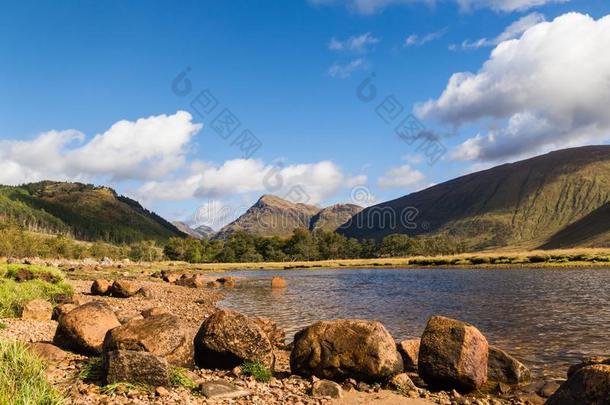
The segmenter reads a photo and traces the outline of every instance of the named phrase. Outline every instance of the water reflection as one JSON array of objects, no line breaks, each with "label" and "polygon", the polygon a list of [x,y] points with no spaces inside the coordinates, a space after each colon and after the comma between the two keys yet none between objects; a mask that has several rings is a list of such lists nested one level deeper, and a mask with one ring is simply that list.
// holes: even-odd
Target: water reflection
[{"label": "water reflection", "polygon": [[[237,287],[228,293],[221,306],[232,308],[249,315],[269,317],[285,328],[290,337],[302,327],[322,319],[352,318],[375,319],[381,321],[396,339],[421,336],[426,320],[432,315],[441,314],[473,323],[495,344],[513,353],[538,373],[561,374],[569,364],[584,356],[608,354],[608,343],[610,339],[610,296],[606,290],[610,279],[610,269],[562,270],[543,269],[493,270],[441,269],[407,270],[383,269],[357,270],[249,271],[231,273],[241,279]],[[288,280],[288,289],[270,289],[270,279],[279,274]]]}]

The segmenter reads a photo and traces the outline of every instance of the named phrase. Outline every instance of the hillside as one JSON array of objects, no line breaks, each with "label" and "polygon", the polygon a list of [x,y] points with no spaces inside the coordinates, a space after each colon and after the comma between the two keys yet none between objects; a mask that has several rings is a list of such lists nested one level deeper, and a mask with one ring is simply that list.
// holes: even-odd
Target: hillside
[{"label": "hillside", "polygon": [[0,222],[13,222],[24,229],[43,232],[69,235],[77,239],[88,240],[100,240],[115,243],[128,243],[144,240],[155,240],[162,241],[172,236],[185,236],[183,232],[156,214],[143,208],[138,202],[118,194],[110,188],[74,183],[52,182],[48,181],[19,186],[0,186]]},{"label": "hillside", "polygon": [[294,230],[298,228],[313,230],[322,230],[333,231],[363,208],[352,204],[339,204],[321,209],[316,206],[299,203],[294,203],[272,195],[264,195],[257,202],[235,221],[222,228],[214,237],[219,238],[225,238],[235,232],[242,231],[259,236],[272,236],[287,237],[291,236]]},{"label": "hillside", "polygon": [[[392,233],[423,234],[446,234],[466,241],[470,248],[476,249],[512,245],[527,247],[548,246],[575,246],[588,240],[589,236],[596,235],[595,240],[603,241],[608,221],[589,226],[600,221],[599,216],[606,211],[594,213],[610,200],[610,146],[588,146],[557,151],[529,159],[466,175],[409,195],[364,209],[339,231],[348,237],[380,239]],[[416,229],[409,229],[400,219],[400,213],[417,208]],[[387,219],[389,214],[394,220]]]}]

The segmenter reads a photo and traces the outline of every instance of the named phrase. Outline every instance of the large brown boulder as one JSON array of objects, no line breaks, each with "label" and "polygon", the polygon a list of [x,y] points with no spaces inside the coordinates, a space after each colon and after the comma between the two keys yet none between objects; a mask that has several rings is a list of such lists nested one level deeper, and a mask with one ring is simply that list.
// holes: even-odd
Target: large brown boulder
[{"label": "large brown boulder", "polygon": [[467,323],[440,316],[433,316],[428,322],[425,330],[421,339],[418,360],[418,368],[420,376],[430,385],[440,388],[457,389],[467,391],[479,388],[487,381],[488,351],[489,349],[487,340],[478,329]]},{"label": "large brown boulder", "polygon": [[155,387],[160,386],[170,386],[170,368],[166,359],[156,356],[151,353],[141,351],[119,350],[107,352],[105,358],[106,376],[106,380],[108,384],[120,382],[128,382],[134,384],[143,384]]},{"label": "large brown boulder", "polygon": [[502,382],[508,384],[519,384],[527,382],[531,379],[531,372],[525,365],[504,351],[494,346],[490,346],[488,356],[488,379],[492,381]]},{"label": "large brown boulder", "polygon": [[114,329],[107,334],[103,346],[103,352],[106,353],[117,350],[145,351],[166,359],[172,365],[183,367],[190,367],[193,363],[193,339],[189,328],[182,324],[178,317],[170,314],[162,314],[144,319],[134,319]]},{"label": "large brown boulder", "polygon": [[133,296],[138,292],[138,287],[134,286],[130,281],[124,280],[115,280],[110,289],[110,293],[113,297],[122,298],[128,298]]},{"label": "large brown boulder", "polygon": [[53,340],[55,344],[63,348],[87,355],[97,355],[102,353],[102,347],[105,335],[110,330],[121,325],[115,314],[109,306],[100,302],[94,301],[80,306],[72,310],[59,318],[58,326]]},{"label": "large brown boulder", "polygon": [[560,387],[547,401],[545,405],[605,405],[610,404],[610,365],[600,364],[580,368],[565,382]]},{"label": "large brown boulder", "polygon": [[90,291],[92,295],[97,295],[101,296],[109,294],[112,286],[112,284],[110,281],[103,279],[95,279],[90,288]]},{"label": "large brown boulder", "polygon": [[246,361],[259,361],[267,367],[272,369],[274,362],[274,358],[272,345],[264,332],[256,323],[239,313],[228,310],[219,310],[214,313],[203,322],[195,338],[195,362],[200,367],[214,369],[232,369]]},{"label": "large brown boulder", "polygon": [[398,351],[402,357],[405,371],[417,371],[418,367],[418,358],[420,346],[420,339],[408,339],[400,342],[397,346]]},{"label": "large brown boulder", "polygon": [[352,378],[363,381],[375,381],[384,380],[403,371],[403,363],[400,355],[397,350],[395,341],[382,324],[374,321],[358,320],[336,320],[318,322],[302,330],[295,336],[293,348],[290,359],[291,371],[302,376],[315,376],[322,379],[341,380]]}]

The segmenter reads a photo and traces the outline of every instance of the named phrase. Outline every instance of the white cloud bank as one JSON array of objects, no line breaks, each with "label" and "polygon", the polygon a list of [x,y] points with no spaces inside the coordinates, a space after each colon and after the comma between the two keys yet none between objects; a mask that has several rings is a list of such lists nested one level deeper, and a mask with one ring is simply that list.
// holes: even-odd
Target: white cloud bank
[{"label": "white cloud bank", "polygon": [[[451,0],[459,5],[460,8],[465,11],[476,9],[485,8],[500,12],[524,11],[534,7],[542,6],[546,4],[566,2],[570,0]],[[310,4],[321,5],[343,4],[350,10],[359,14],[368,15],[374,14],[390,6],[416,4],[422,3],[432,6],[439,2],[435,0],[310,0]]]},{"label": "white cloud bank", "polygon": [[425,175],[421,172],[412,168],[407,164],[392,168],[385,172],[377,181],[379,187],[386,188],[401,188],[418,185],[425,179]]},{"label": "white cloud bank", "polygon": [[131,121],[123,120],[116,123],[104,133],[96,135],[88,141],[83,133],[73,130],[46,132],[29,141],[5,140],[0,141],[0,184],[16,184],[47,179],[84,181],[97,176],[112,180],[146,179],[165,175],[183,165],[188,145],[192,138],[201,129],[201,124],[193,124],[191,115],[183,110],[173,115],[158,115]]},{"label": "white cloud bank", "polygon": [[610,98],[610,16],[596,20],[587,15],[576,13],[567,13],[550,22],[541,22],[526,30],[520,38],[501,42],[492,52],[490,57],[477,73],[461,72],[453,75],[440,97],[418,105],[415,110],[421,118],[433,118],[456,127],[470,123],[483,123],[492,128],[485,133],[480,133],[461,144],[453,154],[453,158],[467,160],[477,159],[489,161],[534,154],[553,149],[610,140],[610,115],[608,111]]}]

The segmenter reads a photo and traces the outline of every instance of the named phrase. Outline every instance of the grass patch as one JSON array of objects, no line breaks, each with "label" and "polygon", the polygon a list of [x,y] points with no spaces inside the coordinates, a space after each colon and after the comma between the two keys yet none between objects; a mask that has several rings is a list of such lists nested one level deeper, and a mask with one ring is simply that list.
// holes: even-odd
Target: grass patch
[{"label": "grass patch", "polygon": [[271,380],[272,376],[271,371],[260,362],[258,361],[253,362],[247,361],[241,366],[242,372],[246,375],[253,376],[257,382],[267,383]]},{"label": "grass patch", "polygon": [[[73,292],[72,286],[65,282],[63,275],[60,271],[54,268],[42,266],[6,265],[0,267],[0,317],[5,318],[20,317],[23,305],[28,301],[35,299],[43,299],[53,303],[57,303],[67,297],[72,296]],[[14,280],[20,270],[26,270],[30,272],[34,278],[28,281],[18,282]]]},{"label": "grass patch", "polygon": [[64,404],[66,400],[46,379],[43,362],[22,343],[11,341],[0,340],[0,404],[29,405],[37,404],[52,405]]},{"label": "grass patch", "polygon": [[79,379],[86,381],[93,381],[97,382],[101,381],[104,377],[104,365],[102,357],[91,357],[88,361],[83,368],[79,371]]},{"label": "grass patch", "polygon": [[172,386],[177,387],[183,387],[192,390],[198,388],[198,384],[193,381],[187,374],[187,370],[183,368],[177,367],[172,367],[170,375],[170,382]]}]

